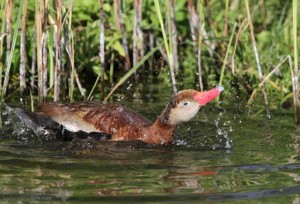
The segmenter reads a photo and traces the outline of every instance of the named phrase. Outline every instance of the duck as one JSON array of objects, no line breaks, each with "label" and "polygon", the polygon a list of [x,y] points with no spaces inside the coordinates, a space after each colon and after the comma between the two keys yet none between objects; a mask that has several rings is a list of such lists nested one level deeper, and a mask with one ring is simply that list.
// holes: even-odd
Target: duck
[{"label": "duck", "polygon": [[150,144],[171,144],[174,139],[175,127],[184,122],[191,120],[198,112],[201,108],[214,99],[225,89],[221,85],[208,91],[201,92],[196,90],[183,90],[172,96],[166,107],[154,122],[152,122],[140,114],[127,107],[114,104],[103,103],[87,101],[71,103],[72,104],[54,103],[46,103],[42,104],[37,114],[42,115],[49,118],[66,129],[71,132],[92,133],[98,133],[111,135],[110,141],[141,141]]}]

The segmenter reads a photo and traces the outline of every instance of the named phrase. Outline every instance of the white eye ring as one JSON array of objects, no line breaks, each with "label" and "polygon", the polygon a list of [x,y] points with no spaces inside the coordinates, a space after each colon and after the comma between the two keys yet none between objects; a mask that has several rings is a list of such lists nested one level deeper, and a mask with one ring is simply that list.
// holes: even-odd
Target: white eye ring
[{"label": "white eye ring", "polygon": [[191,104],[190,103],[189,101],[185,101],[184,103],[183,101],[183,106],[186,107],[187,107]]}]

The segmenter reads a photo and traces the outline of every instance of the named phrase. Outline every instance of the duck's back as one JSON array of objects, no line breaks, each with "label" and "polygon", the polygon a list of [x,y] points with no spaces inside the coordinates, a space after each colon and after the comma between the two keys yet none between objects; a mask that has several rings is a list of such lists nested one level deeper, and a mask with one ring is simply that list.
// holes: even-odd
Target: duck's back
[{"label": "duck's back", "polygon": [[93,132],[101,132],[109,134],[112,134],[116,132],[120,129],[129,125],[139,127],[146,126],[151,124],[151,122],[138,113],[137,113],[126,107],[108,104],[99,103],[91,102],[77,102],[79,103],[67,104],[51,103],[43,104],[41,107],[41,112],[46,115],[50,116],[54,121],[63,125],[67,129],[74,132],[78,131]]}]

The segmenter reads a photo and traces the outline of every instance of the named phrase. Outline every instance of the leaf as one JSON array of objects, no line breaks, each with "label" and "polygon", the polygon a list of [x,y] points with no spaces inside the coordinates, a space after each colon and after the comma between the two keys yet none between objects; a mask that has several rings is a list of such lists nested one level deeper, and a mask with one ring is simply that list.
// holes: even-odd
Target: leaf
[{"label": "leaf", "polygon": [[103,10],[106,12],[110,12],[111,10],[111,6],[107,3],[103,5]]},{"label": "leaf", "polygon": [[123,38],[122,37],[121,34],[117,33],[119,32],[115,30],[112,35],[109,35],[105,36],[105,40],[107,41],[106,46],[107,49],[111,47],[112,47],[112,45],[114,42],[119,40]]},{"label": "leaf", "polygon": [[184,21],[187,17],[186,13],[182,11],[178,11],[177,13],[176,11],[176,16],[175,17],[176,21]]},{"label": "leaf", "polygon": [[119,41],[115,41],[111,46],[112,48],[118,52],[121,56],[125,57],[125,51],[123,47]]}]

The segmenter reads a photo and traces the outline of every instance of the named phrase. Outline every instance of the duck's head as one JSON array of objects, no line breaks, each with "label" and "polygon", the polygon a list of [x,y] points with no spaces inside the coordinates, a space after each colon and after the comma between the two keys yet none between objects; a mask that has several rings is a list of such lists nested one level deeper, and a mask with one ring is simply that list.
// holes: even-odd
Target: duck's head
[{"label": "duck's head", "polygon": [[208,91],[202,92],[201,92],[194,90],[184,90],[179,92],[174,96],[171,99],[168,105],[160,117],[161,122],[164,124],[174,126],[179,124],[183,122],[186,122],[190,120],[196,115],[200,108],[208,103],[218,96],[224,89],[222,86],[219,86],[215,88]]}]

